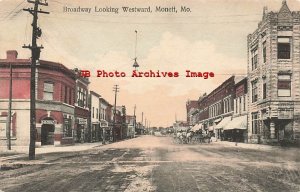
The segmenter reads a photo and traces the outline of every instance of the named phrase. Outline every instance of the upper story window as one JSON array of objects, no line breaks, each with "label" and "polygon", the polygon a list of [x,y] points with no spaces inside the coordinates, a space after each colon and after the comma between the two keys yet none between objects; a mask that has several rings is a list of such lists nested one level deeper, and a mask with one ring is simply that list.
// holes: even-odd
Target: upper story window
[{"label": "upper story window", "polygon": [[74,89],[71,89],[70,87],[69,92],[69,104],[71,105],[74,103],[71,101],[75,101],[73,99],[74,92]]},{"label": "upper story window", "polygon": [[67,95],[68,91],[68,87],[66,86],[65,85],[65,89],[64,94],[65,92],[64,99],[64,103],[67,103],[68,101],[68,93]]},{"label": "upper story window", "polygon": [[251,85],[252,83],[252,103],[257,101],[258,99],[258,92],[257,87],[258,89],[257,84],[257,80],[253,81],[252,81]]},{"label": "upper story window", "polygon": [[77,92],[78,98],[77,100],[78,106],[83,107],[87,106],[86,105],[86,95],[87,95],[85,90],[84,89],[79,87],[78,90],[78,94]]},{"label": "upper story window", "polygon": [[262,52],[263,56],[263,63],[266,63],[266,41],[264,41],[262,47],[263,47],[262,51],[264,52]]},{"label": "upper story window", "polygon": [[44,82],[43,98],[45,100],[53,100],[54,84],[51,82]]},{"label": "upper story window", "polygon": [[246,96],[244,94],[243,99],[243,111],[246,111]]},{"label": "upper story window", "polygon": [[257,68],[258,60],[258,54],[257,47],[251,50],[251,56],[252,70],[255,70]]},{"label": "upper story window", "polygon": [[96,110],[96,117],[99,121],[100,120],[99,111],[98,107]]},{"label": "upper story window", "polygon": [[224,104],[224,113],[226,113],[230,112],[232,107],[231,106],[231,100],[229,96],[228,98],[226,98],[223,100]]},{"label": "upper story window", "polygon": [[291,38],[289,37],[278,37],[278,44],[277,42],[278,48],[278,54],[277,52],[278,59],[290,59],[291,57],[291,42],[290,44]]},{"label": "upper story window", "polygon": [[278,82],[277,86],[278,90],[278,97],[290,97],[291,95],[291,75],[289,74],[279,74],[278,77]]},{"label": "upper story window", "polygon": [[95,118],[94,113],[94,107],[92,107],[92,118]]},{"label": "upper story window", "polygon": [[263,99],[266,99],[267,95],[267,85],[265,81],[263,83]]}]

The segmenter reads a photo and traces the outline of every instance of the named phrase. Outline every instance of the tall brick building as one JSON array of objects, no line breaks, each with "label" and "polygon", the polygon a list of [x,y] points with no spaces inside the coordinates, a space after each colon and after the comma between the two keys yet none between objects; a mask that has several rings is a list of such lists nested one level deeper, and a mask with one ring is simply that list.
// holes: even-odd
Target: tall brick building
[{"label": "tall brick building", "polygon": [[[60,144],[64,139],[73,138],[74,116],[75,81],[75,74],[63,65],[58,63],[41,60],[37,66],[36,79],[36,127],[37,131],[36,140],[36,145],[52,145]],[[0,59],[0,83],[1,87],[0,96],[0,133],[2,141],[6,140],[3,129],[5,125],[8,112],[9,84],[10,77],[9,66],[12,65],[12,143],[14,145],[29,145],[30,105],[30,74],[31,70],[30,66],[31,62],[29,59],[18,59],[17,56],[18,55],[17,51],[12,50],[7,52],[7,59]]]},{"label": "tall brick building", "polygon": [[300,140],[300,11],[290,11],[290,10],[285,0],[284,0],[280,9],[278,12],[268,12],[267,8],[264,8],[262,21],[258,23],[258,27],[252,34],[248,35],[248,88],[249,92],[248,97],[248,128],[249,126],[248,136],[250,142],[277,142],[285,140],[294,142]]},{"label": "tall brick building", "polygon": [[210,93],[200,98],[199,103],[199,111],[200,115],[199,116],[199,120],[203,125],[204,129],[208,130],[212,132],[214,131],[214,127],[226,117],[232,115],[234,106],[234,101],[233,103],[235,92],[234,88],[235,84],[235,76],[232,76],[226,80],[219,86]]},{"label": "tall brick building", "polygon": [[188,100],[186,103],[187,117],[187,121],[188,125],[193,126],[197,123],[197,119],[198,120],[196,115],[194,115],[198,113],[198,101],[196,100]]}]

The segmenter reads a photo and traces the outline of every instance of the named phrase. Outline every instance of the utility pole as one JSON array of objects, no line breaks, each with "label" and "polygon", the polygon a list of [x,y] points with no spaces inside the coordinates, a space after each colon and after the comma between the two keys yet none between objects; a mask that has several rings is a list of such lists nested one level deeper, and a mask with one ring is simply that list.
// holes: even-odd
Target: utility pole
[{"label": "utility pole", "polygon": [[143,111],[142,114],[142,118],[141,123],[143,126]]},{"label": "utility pole", "polygon": [[145,124],[144,128],[145,126],[145,132],[147,129],[147,120],[145,116]]},{"label": "utility pole", "polygon": [[117,92],[119,92],[119,88],[118,85],[114,85],[113,90],[115,93],[114,109],[113,124],[113,140],[115,143],[116,139],[115,132],[116,116],[116,108],[117,96]]},{"label": "utility pole", "polygon": [[12,106],[12,63],[10,63],[10,80],[9,87],[10,85],[9,96],[9,101],[7,123],[6,131],[7,139],[7,149],[10,150],[11,150],[11,118],[12,108],[11,110]]},{"label": "utility pole", "polygon": [[32,29],[32,45],[25,46],[24,44],[23,48],[27,48],[31,50],[31,76],[30,81],[31,79],[30,90],[30,134],[29,155],[29,160],[34,160],[35,158],[35,150],[36,128],[36,105],[35,107],[36,101],[36,85],[35,87],[36,81],[35,77],[36,69],[36,64],[40,57],[40,54],[42,47],[37,46],[37,39],[42,36],[42,31],[38,26],[37,28],[38,13],[49,14],[49,12],[41,11],[43,10],[38,10],[39,5],[48,6],[47,2],[43,3],[38,0],[33,1],[31,0],[27,0],[28,3],[30,3],[34,4],[34,8],[27,9],[23,9],[24,11],[28,11],[33,16]]},{"label": "utility pole", "polygon": [[135,137],[136,125],[136,113],[135,115],[136,111],[136,104],[134,107],[134,123],[133,121],[134,125],[134,130],[133,137]]}]

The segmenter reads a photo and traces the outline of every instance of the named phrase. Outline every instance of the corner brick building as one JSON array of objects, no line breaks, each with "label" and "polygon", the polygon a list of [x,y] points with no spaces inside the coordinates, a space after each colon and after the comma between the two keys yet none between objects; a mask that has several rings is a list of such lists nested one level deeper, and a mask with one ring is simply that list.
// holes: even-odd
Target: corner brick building
[{"label": "corner brick building", "polygon": [[[36,140],[36,145],[60,145],[63,139],[73,138],[74,118],[75,79],[75,74],[63,65],[58,63],[40,60],[37,66],[36,79],[36,127],[37,131]],[[16,50],[7,51],[7,59],[0,59],[0,83],[1,87],[0,94],[0,136],[1,144],[6,142],[6,123],[8,111],[7,110],[8,106],[10,73],[9,66],[12,65],[12,135],[12,145],[29,145],[30,123],[30,74],[31,70],[30,66],[31,62],[29,59],[17,59],[18,54]]]},{"label": "corner brick building", "polygon": [[252,34],[248,35],[248,103],[248,132],[249,142],[262,143],[286,141],[299,142],[300,138],[300,12],[290,11],[286,1],[283,1],[279,12],[268,12],[267,8],[264,8],[263,17],[261,22],[259,22],[258,27]]}]

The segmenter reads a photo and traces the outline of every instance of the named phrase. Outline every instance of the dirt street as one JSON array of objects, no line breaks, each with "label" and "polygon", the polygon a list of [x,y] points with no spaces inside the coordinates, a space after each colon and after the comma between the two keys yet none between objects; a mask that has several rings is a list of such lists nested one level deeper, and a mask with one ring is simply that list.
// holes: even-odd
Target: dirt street
[{"label": "dirt street", "polygon": [[[1,162],[2,168],[0,172],[0,191],[8,192],[13,191],[47,191],[51,192],[58,191],[125,191],[129,192],[152,191],[166,192],[225,191],[291,191],[300,192],[300,156],[299,149],[271,147],[263,148],[234,146],[217,143],[192,145],[174,144],[171,137],[142,136],[137,138],[94,148],[78,152],[61,152],[40,154],[34,162],[23,159],[17,159]],[[5,165],[15,165],[13,169],[5,169]]]}]

